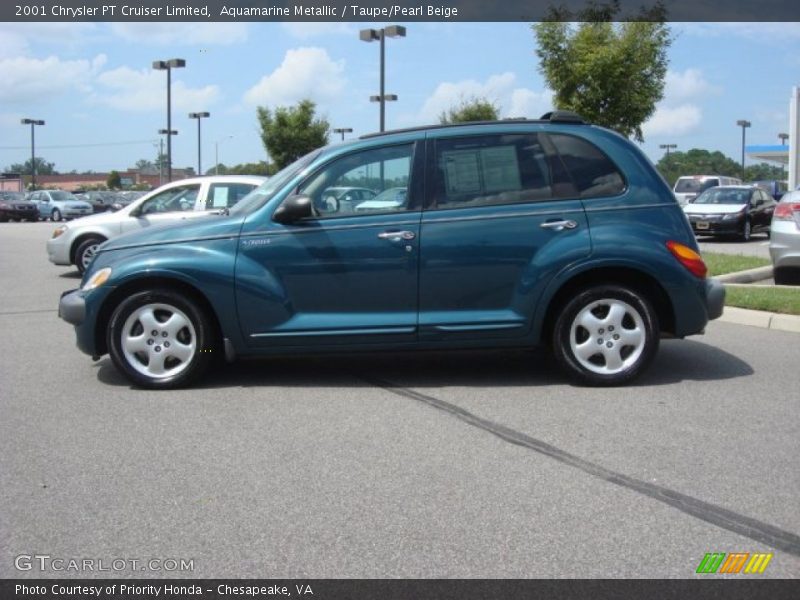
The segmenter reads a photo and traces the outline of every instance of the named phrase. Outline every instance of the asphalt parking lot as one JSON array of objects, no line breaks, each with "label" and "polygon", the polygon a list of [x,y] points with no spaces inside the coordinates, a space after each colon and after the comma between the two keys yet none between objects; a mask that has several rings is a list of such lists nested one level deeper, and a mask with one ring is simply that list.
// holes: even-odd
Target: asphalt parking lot
[{"label": "asphalt parking lot", "polygon": [[542,351],[342,356],[243,362],[219,370],[195,388],[167,393],[132,389],[105,357],[95,364],[75,348],[72,328],[59,320],[55,312],[60,292],[78,286],[77,272],[48,263],[44,244],[54,224],[0,224],[0,381],[0,577],[64,576],[63,572],[15,569],[15,557],[39,553],[66,559],[192,559],[192,572],[122,570],[110,573],[75,572],[67,575],[140,577],[491,578],[691,577],[707,552],[770,552],[775,554],[762,577],[800,577],[800,469],[799,334],[714,322],[703,337],[664,341],[654,365],[635,386],[594,390],[569,385]]}]

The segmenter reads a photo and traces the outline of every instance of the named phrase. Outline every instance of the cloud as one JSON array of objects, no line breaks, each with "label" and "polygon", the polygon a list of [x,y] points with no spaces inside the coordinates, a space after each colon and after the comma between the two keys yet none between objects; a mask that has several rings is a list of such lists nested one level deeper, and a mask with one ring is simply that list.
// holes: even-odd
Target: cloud
[{"label": "cloud", "polygon": [[230,45],[245,42],[248,37],[248,25],[244,23],[229,23],[225,22],[203,23],[187,23],[149,22],[145,23],[133,22],[116,22],[111,24],[111,31],[118,37],[138,44],[154,46],[161,45],[183,46],[202,45]]},{"label": "cloud", "polygon": [[734,36],[766,44],[783,45],[792,40],[800,40],[800,23],[794,22],[779,23],[775,22],[750,23],[742,22],[708,23],[697,22],[693,23],[683,23],[678,26],[678,30],[688,35],[705,38],[726,36],[727,37]]},{"label": "cloud", "polygon": [[689,133],[699,126],[702,120],[702,112],[700,108],[692,104],[685,104],[675,107],[670,107],[662,106],[657,109],[653,117],[643,125],[643,133],[645,137],[667,135],[674,137],[685,135]]},{"label": "cloud", "polygon": [[302,47],[287,51],[283,61],[271,74],[265,76],[245,93],[244,100],[247,105],[266,105],[270,106],[294,104],[303,99],[307,98],[317,102],[332,100],[338,96],[344,88],[346,81],[344,77],[345,60],[333,61],[325,49],[314,47]]},{"label": "cloud", "polygon": [[537,92],[523,87],[519,87],[516,74],[509,72],[490,76],[485,82],[470,79],[457,82],[444,82],[439,84],[433,92],[425,101],[417,117],[421,122],[435,122],[442,113],[466,100],[474,98],[485,98],[500,108],[500,117],[516,117],[537,118],[552,108],[552,94],[548,91]]},{"label": "cloud", "polygon": [[106,62],[106,56],[101,54],[90,60],[63,60],[55,56],[42,59],[23,57],[0,59],[0,71],[3,75],[3,83],[0,87],[0,102],[11,104],[32,103],[40,103],[44,100],[51,100],[72,89],[86,91],[92,79]]},{"label": "cloud", "polygon": [[702,71],[695,68],[689,68],[681,72],[677,71],[668,71],[665,80],[665,86],[664,99],[657,105],[655,114],[642,127],[645,137],[667,135],[674,137],[686,135],[692,132],[703,122],[703,112],[698,102],[710,96],[719,94],[722,90],[706,80]]},{"label": "cloud", "polygon": [[[166,90],[166,77],[163,72],[150,69],[135,70],[128,67],[122,67],[99,74],[96,79],[98,86],[109,91],[106,92],[96,92],[89,97],[91,102],[127,111],[143,111],[160,110],[164,109]],[[219,98],[219,86],[209,85],[199,88],[190,88],[182,81],[173,79],[172,84],[172,109],[191,110],[209,109]]]},{"label": "cloud", "polygon": [[304,40],[314,37],[329,37],[335,35],[352,35],[355,40],[357,28],[345,23],[315,22],[295,22],[293,23],[283,23],[282,26],[285,31],[293,37]]}]

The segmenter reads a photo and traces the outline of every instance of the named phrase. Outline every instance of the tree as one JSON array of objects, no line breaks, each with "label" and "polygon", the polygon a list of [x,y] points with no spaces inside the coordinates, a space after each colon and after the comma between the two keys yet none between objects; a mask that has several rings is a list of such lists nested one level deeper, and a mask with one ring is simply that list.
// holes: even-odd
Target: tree
[{"label": "tree", "polygon": [[763,162],[753,165],[748,165],[745,169],[745,181],[774,180],[781,181],[787,179],[787,175],[783,168],[778,166],[768,164]]},{"label": "tree", "polygon": [[462,99],[459,104],[440,114],[439,118],[440,124],[497,120],[499,117],[499,110],[497,106],[486,98],[474,96],[468,99]]},{"label": "tree", "polygon": [[156,165],[152,161],[145,159],[140,159],[135,163],[135,167],[138,172],[144,174],[152,174],[158,172]]},{"label": "tree", "polygon": [[671,152],[668,157],[664,155],[655,166],[672,187],[679,176],[690,175],[718,175],[739,176],[741,169],[740,164],[718,151],[711,152],[704,149],[693,148],[686,152]]},{"label": "tree", "polygon": [[281,169],[307,153],[328,143],[328,138],[330,126],[327,120],[323,118],[315,119],[315,103],[308,99],[300,101],[296,107],[277,107],[273,112],[265,107],[257,107],[257,115],[261,130],[261,138],[267,152],[277,167]]},{"label": "tree", "polygon": [[[44,159],[40,157],[35,157],[36,173],[38,175],[49,175],[58,174],[53,163],[48,162]],[[31,173],[31,159],[29,159],[22,164],[16,163],[11,165],[7,168],[7,172],[24,174],[26,175]]]},{"label": "tree", "polygon": [[[551,11],[546,21],[531,25],[537,41],[536,53],[540,60],[540,70],[549,86],[555,92],[554,103],[556,108],[575,111],[592,123],[611,128],[628,137],[643,141],[641,125],[654,114],[656,104],[663,96],[668,61],[667,51],[672,41],[670,30],[664,21],[666,14],[662,6],[658,5],[624,22],[611,22],[621,20],[618,0],[605,4],[594,4],[574,15],[566,10]],[[567,21],[581,21],[576,24]]]},{"label": "tree", "polygon": [[112,170],[109,174],[107,179],[106,184],[109,189],[117,189],[121,188],[121,179],[120,174],[116,170]]}]

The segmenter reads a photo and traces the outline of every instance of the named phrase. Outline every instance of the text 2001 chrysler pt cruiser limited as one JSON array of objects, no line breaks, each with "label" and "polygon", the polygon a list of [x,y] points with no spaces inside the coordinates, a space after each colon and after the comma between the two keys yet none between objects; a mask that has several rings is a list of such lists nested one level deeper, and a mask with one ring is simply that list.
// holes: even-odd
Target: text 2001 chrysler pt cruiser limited
[{"label": "text 2001 chrysler pt cruiser limited", "polygon": [[[101,246],[84,276],[81,288],[61,296],[60,317],[75,325],[79,349],[96,358],[109,352],[116,367],[138,386],[172,389],[197,379],[215,355],[233,358],[280,353],[508,347],[549,343],[559,363],[577,381],[592,384],[621,384],[639,375],[653,358],[661,335],[680,337],[698,333],[723,311],[724,288],[708,278],[689,225],[673,194],[646,158],[631,142],[610,131],[585,124],[574,113],[554,112],[537,121],[512,121],[422,128],[375,135],[314,151],[281,171],[225,214],[119,237]],[[380,191],[403,186],[405,202],[372,203],[369,207],[337,202],[326,189],[347,186]]]}]

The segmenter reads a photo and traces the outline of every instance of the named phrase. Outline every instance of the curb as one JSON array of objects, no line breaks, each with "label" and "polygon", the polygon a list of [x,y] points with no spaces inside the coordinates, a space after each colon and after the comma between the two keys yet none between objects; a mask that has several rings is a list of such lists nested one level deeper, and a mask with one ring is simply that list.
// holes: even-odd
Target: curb
[{"label": "curb", "polygon": [[759,267],[752,269],[716,276],[714,278],[723,283],[752,283],[773,277],[773,267],[769,265],[763,267]]},{"label": "curb", "polygon": [[759,327],[772,330],[777,330],[796,333],[800,333],[800,316],[775,313],[745,309],[735,307],[725,306],[722,316],[717,319],[719,321],[743,325]]}]

